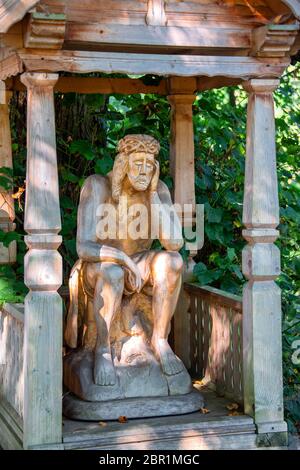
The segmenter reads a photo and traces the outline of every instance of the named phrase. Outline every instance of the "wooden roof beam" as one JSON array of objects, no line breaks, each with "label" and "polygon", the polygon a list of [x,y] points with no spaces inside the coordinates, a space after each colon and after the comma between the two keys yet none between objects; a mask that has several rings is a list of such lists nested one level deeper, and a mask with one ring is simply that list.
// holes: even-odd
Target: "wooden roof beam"
[{"label": "wooden roof beam", "polygon": [[[120,78],[85,77],[60,77],[54,87],[54,92],[68,93],[91,94],[138,94],[143,93],[163,95],[167,95],[167,79],[162,79],[158,85],[146,85],[140,79]],[[8,90],[22,91],[26,91],[25,87],[20,80],[18,76],[11,79],[6,79],[6,86]]]},{"label": "wooden roof beam", "polygon": [[141,54],[106,52],[84,51],[57,51],[37,49],[21,49],[18,53],[27,71],[36,71],[57,72],[62,71],[74,73],[89,73],[96,72],[111,73],[134,74],[142,75],[151,74],[162,76],[206,76],[210,77],[221,76],[244,79],[264,77],[279,78],[291,61],[287,57],[266,59],[253,57],[227,56],[216,56],[149,54]]},{"label": "wooden roof beam", "polygon": [[64,48],[81,50],[89,47],[95,50],[107,45],[112,46],[123,51],[126,46],[134,47],[147,46],[150,53],[156,49],[163,48],[205,49],[211,50],[217,48],[235,50],[248,50],[251,46],[251,28],[247,27],[235,28],[225,28],[197,26],[192,28],[171,26],[165,27],[157,26],[137,25],[103,24],[95,23],[68,23],[66,33]]},{"label": "wooden roof beam", "polygon": [[[244,80],[237,78],[235,79],[227,77],[177,77],[163,78],[157,86],[151,85],[145,85],[140,79],[120,78],[115,78],[79,77],[60,77],[57,82],[54,88],[54,92],[67,93],[92,94],[138,94],[142,93],[149,94],[155,94],[163,96],[174,94],[191,94],[224,87],[235,86],[241,84]],[[25,92],[26,90],[19,77],[6,79],[6,89],[10,91],[21,91]]]}]

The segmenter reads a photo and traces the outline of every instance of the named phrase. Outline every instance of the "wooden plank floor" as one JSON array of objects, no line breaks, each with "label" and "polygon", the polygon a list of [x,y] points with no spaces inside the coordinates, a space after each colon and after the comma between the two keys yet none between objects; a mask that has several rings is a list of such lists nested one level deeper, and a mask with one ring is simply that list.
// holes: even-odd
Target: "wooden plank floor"
[{"label": "wooden plank floor", "polygon": [[256,435],[252,418],[244,415],[234,416],[229,416],[229,412],[226,406],[230,403],[227,399],[216,397],[215,393],[204,388],[202,392],[205,398],[206,407],[210,412],[204,415],[200,412],[184,415],[159,418],[133,419],[123,424],[118,422],[97,423],[73,421],[68,419],[64,419],[63,428],[63,440],[65,449],[94,449],[111,450],[115,449],[124,450],[138,449],[147,450],[179,450],[226,449],[255,449]]}]

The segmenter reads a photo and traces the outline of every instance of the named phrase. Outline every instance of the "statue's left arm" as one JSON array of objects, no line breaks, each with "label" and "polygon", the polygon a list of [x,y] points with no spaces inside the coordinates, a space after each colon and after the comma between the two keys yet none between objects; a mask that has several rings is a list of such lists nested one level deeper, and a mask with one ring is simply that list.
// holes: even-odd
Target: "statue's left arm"
[{"label": "statue's left arm", "polygon": [[157,190],[151,191],[150,195],[152,208],[152,216],[156,217],[159,222],[159,240],[164,248],[171,251],[179,251],[183,244],[184,243],[182,235],[182,226],[178,216],[175,210],[171,210],[173,205],[169,189],[160,179],[157,184]]}]

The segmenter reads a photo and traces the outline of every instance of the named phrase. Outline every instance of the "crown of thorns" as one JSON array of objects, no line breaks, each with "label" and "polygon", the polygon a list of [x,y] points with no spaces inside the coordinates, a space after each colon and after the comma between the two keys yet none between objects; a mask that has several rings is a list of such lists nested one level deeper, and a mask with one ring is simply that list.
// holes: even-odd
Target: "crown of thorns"
[{"label": "crown of thorns", "polygon": [[119,141],[117,149],[119,153],[131,154],[137,152],[146,152],[154,155],[158,154],[160,149],[160,145],[158,141],[154,138],[150,136],[142,134],[137,134],[133,135],[128,135]]}]

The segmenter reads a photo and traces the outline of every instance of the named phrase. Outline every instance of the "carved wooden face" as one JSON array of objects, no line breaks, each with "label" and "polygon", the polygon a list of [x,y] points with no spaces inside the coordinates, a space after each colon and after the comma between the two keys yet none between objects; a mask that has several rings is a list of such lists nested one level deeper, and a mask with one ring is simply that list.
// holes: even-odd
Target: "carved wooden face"
[{"label": "carved wooden face", "polygon": [[138,191],[145,191],[148,187],[151,181],[155,168],[155,158],[153,154],[149,154],[145,152],[137,152],[133,153],[129,156],[128,167],[128,173],[127,175],[130,182],[134,189]]}]

